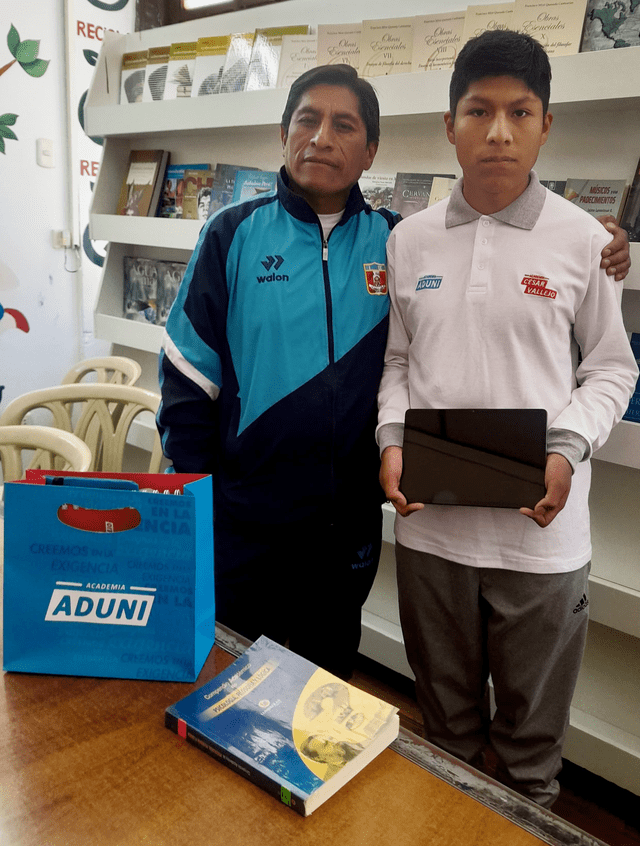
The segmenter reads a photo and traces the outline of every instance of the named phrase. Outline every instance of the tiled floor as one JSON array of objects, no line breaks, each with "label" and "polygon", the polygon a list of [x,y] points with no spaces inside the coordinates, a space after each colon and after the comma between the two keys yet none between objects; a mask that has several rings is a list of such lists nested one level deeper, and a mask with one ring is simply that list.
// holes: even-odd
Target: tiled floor
[{"label": "tiled floor", "polygon": [[[553,813],[586,832],[612,846],[640,846],[640,798],[567,761],[559,778],[562,793],[552,808]],[[414,695],[412,682],[405,677],[388,670],[380,665],[361,656],[357,671],[351,682],[399,706],[401,726],[421,735],[421,719]]]}]

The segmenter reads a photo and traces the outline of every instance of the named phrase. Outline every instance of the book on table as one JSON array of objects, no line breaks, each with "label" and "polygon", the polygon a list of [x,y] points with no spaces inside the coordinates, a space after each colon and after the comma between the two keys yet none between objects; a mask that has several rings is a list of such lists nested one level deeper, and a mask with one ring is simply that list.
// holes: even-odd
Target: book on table
[{"label": "book on table", "polygon": [[255,784],[303,816],[307,816],[339,790],[389,745],[398,736],[399,724],[397,708],[349,684],[266,637],[262,636],[222,673],[166,710],[165,725],[185,740]]}]

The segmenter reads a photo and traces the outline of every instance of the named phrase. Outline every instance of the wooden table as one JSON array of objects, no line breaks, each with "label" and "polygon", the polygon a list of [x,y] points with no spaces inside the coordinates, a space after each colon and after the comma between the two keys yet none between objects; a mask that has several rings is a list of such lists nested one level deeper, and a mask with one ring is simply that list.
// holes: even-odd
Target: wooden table
[{"label": "wooden table", "polygon": [[311,816],[305,819],[164,728],[164,709],[225,668],[244,647],[244,642],[219,628],[219,637],[196,684],[3,673],[0,703],[0,843],[4,846],[248,846],[325,846],[329,843],[369,846],[535,846],[546,843],[568,846],[593,846],[597,841],[405,731],[395,743]]}]

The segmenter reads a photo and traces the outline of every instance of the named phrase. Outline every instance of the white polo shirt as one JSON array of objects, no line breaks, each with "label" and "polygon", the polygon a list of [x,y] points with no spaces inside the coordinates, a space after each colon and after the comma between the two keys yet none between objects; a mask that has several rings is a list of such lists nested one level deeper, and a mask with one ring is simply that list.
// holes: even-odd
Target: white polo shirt
[{"label": "white polo shirt", "polygon": [[600,269],[601,250],[612,238],[600,223],[570,203],[542,187],[533,171],[528,189],[507,208],[491,216],[479,214],[466,203],[459,180],[450,198],[399,223],[388,241],[388,271],[391,306],[389,335],[379,398],[379,426],[403,423],[407,407],[538,407],[547,409],[549,427],[577,433],[590,445],[586,459],[577,465],[567,506],[544,530],[516,510],[428,505],[408,518],[396,517],[396,538],[404,545],[468,565],[545,573],[569,571],[583,566],[591,557],[588,500],[590,480],[589,452],[601,446],[626,409],[635,384],[637,370],[620,312],[621,286]]}]

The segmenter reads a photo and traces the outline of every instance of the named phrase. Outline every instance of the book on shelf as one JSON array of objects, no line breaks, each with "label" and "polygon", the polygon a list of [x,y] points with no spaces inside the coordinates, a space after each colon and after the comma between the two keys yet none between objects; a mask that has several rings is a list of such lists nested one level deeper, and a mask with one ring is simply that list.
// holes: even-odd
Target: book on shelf
[{"label": "book on shelf", "polygon": [[336,24],[318,25],[317,32],[318,47],[317,52],[317,65],[334,64],[347,64],[359,71],[360,61],[360,45],[362,29],[362,22],[348,24]]},{"label": "book on shelf", "polygon": [[301,74],[317,66],[317,37],[314,33],[304,35],[283,35],[282,42],[280,60],[277,78],[276,87],[283,87],[288,88]]},{"label": "book on shelf", "polygon": [[184,173],[183,206],[182,218],[186,219],[206,221],[208,219],[212,188],[214,180],[214,172],[207,170],[186,169]]},{"label": "book on shelf", "polygon": [[364,199],[374,210],[380,208],[390,208],[396,176],[396,174],[385,174],[371,173],[365,170],[358,181],[359,187]]},{"label": "book on shelf", "polygon": [[230,35],[220,36],[202,37],[198,39],[197,45],[191,96],[205,96],[220,93],[223,71],[227,52],[231,39]]},{"label": "book on shelf", "polygon": [[176,42],[171,44],[164,95],[164,100],[169,100],[181,98],[186,98],[191,96],[193,77],[196,56],[197,42]]},{"label": "book on shelf", "polygon": [[144,89],[147,61],[147,50],[124,53],[122,57],[121,70],[120,103],[133,103],[142,102]]},{"label": "book on shelf", "polygon": [[[634,392],[630,400],[629,405],[622,419],[640,423],[640,376],[638,378]],[[630,332],[628,334],[632,350],[638,367],[640,368],[640,333]]]},{"label": "book on shelf", "polygon": [[627,231],[630,242],[640,242],[640,161],[639,161],[630,187],[621,217],[620,225]]},{"label": "book on shelf", "polygon": [[187,263],[178,261],[156,260],[157,276],[157,291],[155,325],[165,326],[172,305],[176,297],[187,267]]},{"label": "book on shelf", "polygon": [[432,70],[450,70],[453,66],[462,42],[465,19],[465,11],[443,13],[417,16],[414,18],[411,72],[420,72]]},{"label": "book on shelf", "polygon": [[564,197],[564,195],[566,188],[566,180],[546,180],[540,179],[540,183],[554,193]]},{"label": "book on shelf", "polygon": [[123,314],[126,319],[151,324],[156,323],[157,288],[158,276],[155,259],[141,257],[123,256]]},{"label": "book on shelf", "polygon": [[143,96],[143,101],[148,102],[160,100],[164,99],[164,92],[167,74],[170,46],[167,45],[163,46],[149,48],[148,54]]},{"label": "book on shelf", "polygon": [[158,207],[165,172],[169,159],[169,152],[165,150],[131,150],[125,177],[122,186],[115,214],[133,216],[154,216]]},{"label": "book on shelf", "polygon": [[413,29],[414,17],[363,20],[360,47],[360,75],[364,77],[372,77],[410,72],[412,68]]},{"label": "book on shelf", "polygon": [[614,3],[609,0],[587,0],[585,18],[580,50],[585,52],[633,46],[640,46],[640,5],[634,0],[618,0]]},{"label": "book on shelf", "polygon": [[256,29],[253,45],[245,86],[245,90],[257,90],[276,87],[282,46],[282,40],[285,35],[307,35],[309,28],[306,24],[301,26],[276,27]]},{"label": "book on shelf", "polygon": [[220,93],[230,93],[244,90],[255,36],[255,32],[249,33],[235,33],[230,35],[230,41],[224,63],[220,89]]},{"label": "book on shelf", "polygon": [[534,37],[544,48],[549,57],[575,54],[579,52],[585,14],[586,0],[516,0],[510,28]]},{"label": "book on shelf", "polygon": [[232,201],[235,202],[241,201],[275,190],[278,176],[277,172],[254,170],[239,170],[235,177]]},{"label": "book on shelf", "polygon": [[429,207],[434,180],[440,177],[443,181],[437,183],[438,199],[448,196],[455,181],[454,174],[433,174],[417,172],[397,172],[389,208],[399,213],[403,218]]},{"label": "book on shelf", "polygon": [[239,171],[259,170],[260,169],[241,165],[218,163],[215,172],[209,208],[209,216],[233,201],[233,196],[236,176]]},{"label": "book on shelf", "polygon": [[438,202],[449,197],[457,180],[456,177],[449,176],[434,175],[428,202],[428,206],[432,206]]},{"label": "book on shelf", "polygon": [[308,816],[360,772],[397,738],[399,727],[397,708],[343,681],[262,635],[236,661],[206,684],[165,710],[165,726],[185,740],[256,785],[303,816]]},{"label": "book on shelf", "polygon": [[460,49],[470,38],[475,37],[488,30],[500,29],[498,30],[512,29],[512,19],[515,7],[514,1],[505,3],[476,5],[468,6],[465,15],[465,21]]},{"label": "book on shelf", "polygon": [[627,185],[625,180],[590,180],[571,178],[566,183],[564,197],[568,200],[593,216],[612,214],[618,221],[626,195]]},{"label": "book on shelf", "polygon": [[188,163],[186,164],[171,164],[166,168],[157,216],[167,218],[181,218],[184,190],[184,176],[186,170],[210,170],[210,163]]}]

